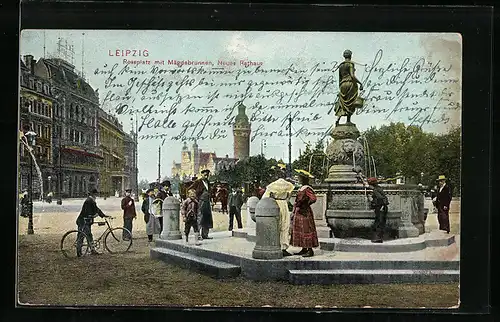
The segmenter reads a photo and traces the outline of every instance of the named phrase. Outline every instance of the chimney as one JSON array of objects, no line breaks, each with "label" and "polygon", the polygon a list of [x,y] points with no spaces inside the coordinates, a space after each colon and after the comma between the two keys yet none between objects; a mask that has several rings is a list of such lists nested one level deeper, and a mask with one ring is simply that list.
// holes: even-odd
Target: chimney
[{"label": "chimney", "polygon": [[35,64],[34,56],[32,55],[25,55],[24,57],[24,61],[26,66],[31,74],[35,73],[34,72],[34,62]]}]

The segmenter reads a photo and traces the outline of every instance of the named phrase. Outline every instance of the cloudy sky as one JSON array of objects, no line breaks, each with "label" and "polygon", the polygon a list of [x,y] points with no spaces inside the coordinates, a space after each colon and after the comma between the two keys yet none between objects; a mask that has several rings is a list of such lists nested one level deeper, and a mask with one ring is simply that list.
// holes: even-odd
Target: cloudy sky
[{"label": "cloudy sky", "polygon": [[[168,120],[176,123],[175,128],[154,128],[155,121],[161,123],[167,114],[159,113],[147,116],[156,119],[149,124],[144,113],[137,114],[141,125],[140,136],[150,136],[139,141],[139,179],[155,180],[157,176],[158,146],[162,145],[162,177],[170,174],[173,161],[180,162],[181,143],[185,138],[190,145],[209,116],[208,124],[196,142],[204,151],[216,152],[217,156],[233,155],[232,127],[222,122],[237,113],[231,109],[237,99],[223,96],[229,94],[244,93],[248,83],[289,81],[280,85],[265,85],[262,91],[289,93],[298,92],[304,85],[299,80],[309,79],[305,87],[309,94],[301,95],[293,105],[307,104],[314,100],[317,104],[303,109],[283,107],[277,96],[255,95],[244,100],[249,118],[253,116],[250,155],[260,154],[261,148],[267,157],[288,159],[288,144],[287,131],[282,121],[288,113],[301,112],[292,125],[292,159],[296,158],[307,142],[313,143],[324,136],[318,134],[332,126],[336,118],[326,103],[334,101],[338,90],[338,73],[327,70],[343,59],[342,54],[345,49],[351,49],[356,64],[356,74],[366,87],[361,95],[368,96],[366,109],[351,119],[361,131],[393,122],[421,125],[425,131],[441,133],[461,124],[461,37],[457,34],[299,32],[200,31],[160,31],[24,30],[21,35],[20,55],[32,54],[36,58],[62,55],[57,51],[57,40],[62,37],[74,45],[73,63],[78,70],[83,70],[90,85],[99,91],[102,108],[119,117],[126,132],[132,128],[131,115],[116,113],[117,102],[102,102],[108,93],[123,96],[132,74],[117,75],[113,83],[125,85],[117,88],[105,87],[108,75],[94,73],[118,64],[117,70],[124,68],[123,57],[116,57],[116,50],[148,50],[148,57],[127,57],[134,60],[165,60],[165,65],[157,67],[171,70],[179,67],[167,65],[168,60],[212,61],[215,65],[220,60],[237,63],[223,68],[236,72],[240,70],[254,71],[256,66],[241,66],[239,60],[262,62],[261,70],[285,69],[292,65],[302,73],[290,74],[250,72],[241,76],[239,85],[232,87],[208,86],[208,83],[218,84],[236,81],[233,75],[190,75],[194,85],[206,82],[199,86],[184,85],[176,89],[175,81],[181,82],[185,74],[163,74],[155,79],[174,82],[163,105],[151,99],[150,91],[144,99],[136,87],[131,89],[130,99],[124,103],[139,109],[146,104],[156,104],[155,109],[167,111],[176,105],[176,113]],[[400,84],[403,79],[411,79],[423,79],[431,77],[432,81]],[[152,66],[140,65],[129,65],[134,71],[150,71]],[[218,88],[221,96],[210,102],[209,95]],[[316,96],[310,94],[324,83],[325,89]],[[283,131],[282,136],[264,136],[264,133],[278,132]],[[175,103],[174,93],[184,97],[183,101]],[[209,135],[218,132],[222,137],[211,140]],[[138,82],[153,75],[138,76]],[[217,109],[220,113],[206,113],[210,109]],[[257,94],[258,86],[254,86],[252,94]],[[273,109],[268,107],[279,105],[283,108]],[[333,75],[333,84],[327,83]],[[268,106],[266,110],[258,106]]]}]

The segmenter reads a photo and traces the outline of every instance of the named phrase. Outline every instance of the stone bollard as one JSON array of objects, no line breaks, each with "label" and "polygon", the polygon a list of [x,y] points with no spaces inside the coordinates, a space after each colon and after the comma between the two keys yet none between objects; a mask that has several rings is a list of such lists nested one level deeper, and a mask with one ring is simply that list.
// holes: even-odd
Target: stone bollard
[{"label": "stone bollard", "polygon": [[160,236],[161,239],[170,240],[182,239],[182,235],[180,231],[180,204],[178,199],[174,197],[170,196],[164,199],[162,208],[163,222],[163,229]]},{"label": "stone bollard", "polygon": [[279,259],[283,257],[283,255],[280,244],[279,218],[280,210],[278,205],[274,199],[265,197],[261,199],[258,203],[255,209],[256,217],[256,245],[252,253],[252,257],[256,259]]},{"label": "stone bollard", "polygon": [[[255,209],[259,201],[260,201],[258,197],[254,196],[251,196],[247,201],[247,219],[251,219],[252,222],[253,220],[252,226],[255,227],[256,218],[255,213]],[[249,226],[251,225],[246,224]]]}]

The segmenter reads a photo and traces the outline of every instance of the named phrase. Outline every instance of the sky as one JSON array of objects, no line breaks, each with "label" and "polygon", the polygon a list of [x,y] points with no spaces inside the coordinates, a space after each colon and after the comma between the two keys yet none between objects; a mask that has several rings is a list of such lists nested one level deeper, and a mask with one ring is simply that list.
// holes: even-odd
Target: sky
[{"label": "sky", "polygon": [[[240,77],[242,86],[233,88],[219,87],[221,95],[244,91],[249,81],[256,83],[288,80],[290,83],[279,85],[266,85],[268,89],[289,93],[300,89],[302,85],[291,84],[299,79],[309,78],[309,91],[315,81],[325,82],[325,90],[317,97],[302,95],[295,104],[306,104],[314,100],[318,104],[300,110],[300,116],[292,123],[292,132],[300,132],[292,137],[292,159],[296,158],[307,142],[314,143],[325,136],[315,133],[325,132],[335,121],[335,115],[327,114],[330,107],[321,103],[333,102],[338,91],[338,71],[327,71],[334,63],[343,61],[342,53],[347,49],[351,50],[356,67],[356,75],[366,87],[359,94],[367,97],[366,108],[361,113],[353,115],[352,120],[361,131],[393,122],[421,125],[424,131],[442,133],[461,124],[462,40],[460,34],[395,33],[217,31],[67,30],[22,30],[20,48],[21,56],[31,54],[36,58],[61,55],[56,51],[58,38],[64,38],[74,45],[74,64],[77,70],[83,70],[90,85],[99,91],[102,108],[120,118],[126,132],[132,129],[131,115],[118,113],[115,102],[103,102],[107,92],[123,96],[125,88],[105,88],[108,75],[95,73],[117,64],[119,69],[124,68],[123,57],[116,57],[116,50],[148,50],[148,57],[127,57],[134,60],[190,60],[235,62],[236,66],[223,67],[234,72],[244,70],[253,71],[257,66],[246,67],[239,64],[240,59],[263,63],[261,69],[287,69],[292,63],[295,69],[305,71],[297,74],[255,73]],[[182,139],[174,140],[188,123],[193,124],[211,115],[213,124],[208,125],[205,134],[216,132],[228,134],[225,138],[214,139],[199,137],[197,143],[204,152],[216,152],[217,156],[233,156],[232,131],[228,124],[215,124],[237,113],[223,108],[233,106],[236,99],[222,97],[210,102],[208,97],[215,87],[186,85],[178,89],[182,97],[199,95],[199,99],[185,99],[176,106],[171,99],[164,104],[145,98],[133,88],[127,105],[139,108],[146,104],[156,104],[159,110],[167,111],[175,105],[177,113],[168,119],[177,123],[176,128],[149,128],[144,124],[139,131],[139,178],[154,181],[157,177],[158,145],[162,145],[161,176],[170,176],[173,162],[180,162]],[[295,113],[298,109],[288,108],[259,110],[253,106],[281,106],[276,97],[254,97],[244,99],[248,117],[255,116],[252,122],[252,135],[258,134],[259,125],[268,133],[283,130],[285,135],[268,137],[256,135],[251,142],[250,155],[262,153],[267,157],[288,160],[288,131],[282,123],[288,112]],[[435,74],[430,83],[390,83],[391,79],[403,80],[408,73],[411,80],[417,73],[412,73],[418,64],[422,78]],[[233,76],[209,75],[192,77],[196,84],[204,77],[205,82],[218,84],[235,80]],[[174,82],[182,80],[183,74],[165,74],[156,78]],[[133,75],[118,75],[114,83],[126,84]],[[149,71],[152,66],[128,65],[133,70]],[[189,105],[199,107],[195,112],[182,114]],[[157,120],[166,117],[161,113],[152,116]],[[165,135],[156,139],[143,139],[148,136]],[[144,114],[139,114],[139,126],[143,123]],[[221,112],[210,114],[208,106]],[[158,68],[172,69],[178,67],[165,65]],[[429,107],[418,114],[418,107]],[[270,123],[268,118],[277,118],[276,122]],[[321,73],[314,66],[325,69]],[[370,69],[379,57],[376,67]],[[327,82],[333,76],[333,85]],[[175,93],[175,84],[169,94]],[[438,94],[427,95],[433,91]],[[185,133],[192,132],[190,127]]]}]

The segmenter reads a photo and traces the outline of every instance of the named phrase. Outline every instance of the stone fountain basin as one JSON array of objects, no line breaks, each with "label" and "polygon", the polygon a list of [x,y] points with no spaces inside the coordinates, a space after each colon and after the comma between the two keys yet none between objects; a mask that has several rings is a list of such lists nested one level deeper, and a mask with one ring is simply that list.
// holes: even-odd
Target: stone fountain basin
[{"label": "stone fountain basin", "polygon": [[[360,231],[370,235],[375,219],[375,214],[373,210],[326,210],[326,220],[334,235],[337,236],[341,235],[346,237],[351,234],[360,235]],[[387,213],[386,228],[390,235],[396,235],[401,222],[401,211],[390,211]]]}]

